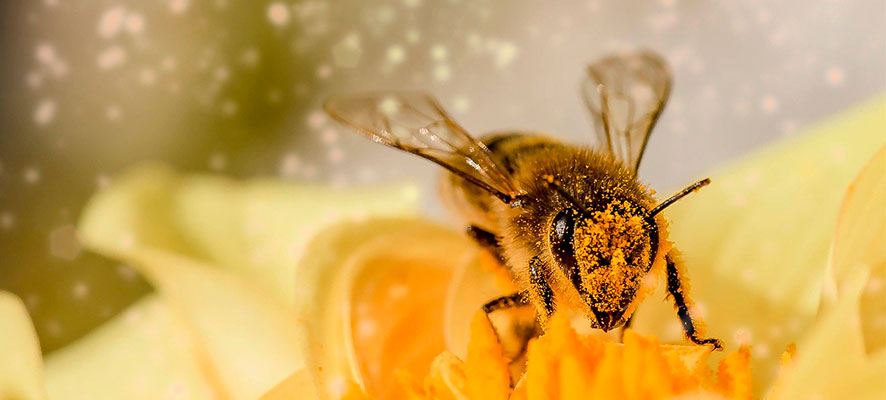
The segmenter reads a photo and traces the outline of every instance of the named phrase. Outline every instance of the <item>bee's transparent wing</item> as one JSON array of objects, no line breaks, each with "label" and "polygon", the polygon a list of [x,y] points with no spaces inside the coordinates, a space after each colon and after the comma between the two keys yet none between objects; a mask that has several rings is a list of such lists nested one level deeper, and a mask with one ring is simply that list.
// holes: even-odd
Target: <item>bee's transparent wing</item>
[{"label": "bee's transparent wing", "polygon": [[588,75],[582,86],[583,98],[593,118],[598,139],[601,145],[615,157],[627,166],[637,171],[651,131],[664,107],[670,92],[672,79],[670,71],[666,63],[659,55],[646,51],[636,53],[608,56],[590,65],[587,71]]},{"label": "bee's transparent wing", "polygon": [[423,92],[381,92],[359,94],[330,98],[323,107],[330,116],[373,140],[426,158],[446,168],[450,171],[468,180],[508,203],[520,194],[506,169],[497,163],[484,144],[467,133],[464,129],[454,122],[433,97]]}]

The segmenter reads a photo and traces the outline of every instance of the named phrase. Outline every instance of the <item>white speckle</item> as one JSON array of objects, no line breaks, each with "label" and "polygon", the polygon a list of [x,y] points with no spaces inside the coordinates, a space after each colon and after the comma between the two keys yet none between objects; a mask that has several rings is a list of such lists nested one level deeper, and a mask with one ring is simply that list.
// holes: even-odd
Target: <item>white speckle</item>
[{"label": "white speckle", "polygon": [[307,122],[309,127],[313,129],[318,129],[326,123],[327,118],[325,114],[321,111],[315,110],[308,115]]},{"label": "white speckle", "polygon": [[67,260],[73,260],[80,254],[81,248],[80,242],[77,238],[76,229],[73,224],[69,224],[55,228],[49,233],[49,248],[50,254],[56,257]]},{"label": "white speckle", "polygon": [[828,68],[825,72],[825,81],[829,86],[834,87],[842,87],[845,81],[845,74],[844,70],[840,67],[835,66]]},{"label": "white speckle", "polygon": [[116,269],[117,274],[121,276],[124,280],[131,280],[135,279],[138,275],[136,270],[132,267],[128,266],[129,265],[119,264]]},{"label": "white speckle", "polygon": [[331,129],[324,130],[321,136],[323,142],[328,145],[331,145],[337,142],[338,138],[338,134],[335,130]]},{"label": "white speckle", "polygon": [[770,42],[773,47],[779,47],[783,45],[787,42],[789,31],[786,27],[782,26],[774,31],[770,36]]},{"label": "white speckle", "polygon": [[162,69],[166,71],[171,71],[175,69],[177,64],[177,63],[174,57],[167,57],[162,60],[161,65]]},{"label": "white speckle", "polygon": [[37,125],[45,126],[53,121],[57,110],[55,101],[51,99],[44,99],[39,102],[36,107],[34,111],[33,116],[34,120]]},{"label": "white speckle", "polygon": [[104,188],[110,185],[111,181],[111,179],[107,174],[101,173],[96,176],[95,183],[98,188]]},{"label": "white speckle", "polygon": [[440,61],[444,60],[448,57],[448,52],[446,47],[442,45],[436,45],[431,48],[431,56],[433,60]]},{"label": "white speckle", "polygon": [[332,68],[328,65],[324,64],[318,67],[316,71],[316,76],[320,79],[326,79],[330,77],[332,72]]},{"label": "white speckle", "polygon": [[51,64],[57,60],[57,55],[54,48],[51,44],[45,43],[41,43],[36,47],[35,52],[35,57],[37,61],[43,64]]},{"label": "white speckle", "polygon": [[667,10],[667,11],[655,14],[646,18],[646,22],[651,29],[658,31],[666,30],[675,26],[679,19],[678,14],[672,10]]},{"label": "white speckle", "polygon": [[211,156],[209,160],[209,167],[213,170],[217,170],[215,171],[221,170],[225,168],[227,164],[227,159],[225,155],[220,153],[216,153]]},{"label": "white speckle", "polygon": [[360,38],[357,34],[352,33],[345,36],[343,39],[333,46],[332,51],[334,61],[337,66],[345,68],[352,68],[357,66],[362,53]]},{"label": "white speckle", "polygon": [[435,79],[439,81],[444,82],[449,80],[451,76],[451,72],[450,68],[446,65],[439,65],[434,68],[433,74]]},{"label": "white speckle", "polygon": [[126,17],[125,26],[126,31],[131,34],[139,34],[143,32],[145,24],[144,19],[141,15],[136,13],[132,13]]},{"label": "white speckle", "polygon": [[742,328],[737,329],[734,335],[735,341],[742,345],[746,345],[751,343],[752,338],[751,333],[749,329],[745,327],[740,327]]},{"label": "white speckle", "polygon": [[830,157],[833,162],[838,165],[842,164],[846,161],[847,157],[847,151],[845,147],[841,144],[836,144],[831,147],[830,152]]},{"label": "white speckle", "polygon": [[275,25],[279,27],[285,26],[289,23],[290,19],[290,12],[286,5],[279,2],[274,2],[269,5],[267,11],[267,16],[270,22]]},{"label": "white speckle", "polygon": [[115,105],[111,105],[106,108],[105,114],[106,118],[110,121],[117,121],[121,119],[122,115],[122,111],[120,107]]},{"label": "white speckle", "polygon": [[36,89],[42,86],[43,81],[43,77],[41,73],[34,71],[27,73],[26,81],[27,85],[32,89]]},{"label": "white speckle", "polygon": [[328,154],[328,158],[330,162],[334,163],[338,163],[342,161],[344,157],[344,154],[341,148],[333,148],[329,150]]},{"label": "white speckle", "polygon": [[0,227],[4,230],[8,230],[12,229],[15,225],[15,217],[12,213],[8,211],[3,211],[5,212],[0,213]]},{"label": "white speckle", "polygon": [[770,349],[768,345],[764,343],[755,343],[752,349],[755,358],[768,358],[771,354]]},{"label": "white speckle", "polygon": [[236,114],[238,110],[238,105],[236,101],[230,99],[224,101],[221,105],[221,111],[223,115],[228,116],[232,116]]},{"label": "white speckle", "polygon": [[778,100],[774,96],[770,95],[765,95],[761,100],[760,106],[763,111],[770,114],[776,112],[780,107]]},{"label": "white speckle", "polygon": [[409,288],[405,285],[400,284],[396,285],[390,287],[388,291],[388,297],[393,300],[400,299],[406,296],[409,292]]},{"label": "white speckle", "polygon": [[883,288],[883,280],[880,278],[875,276],[870,278],[865,288],[865,293],[869,295],[873,295],[877,294],[881,292]]},{"label": "white speckle", "polygon": [[258,63],[260,58],[260,54],[258,50],[254,48],[250,48],[245,51],[241,56],[241,60],[242,64],[248,67],[255,67]]},{"label": "white speckle", "polygon": [[290,153],[284,156],[281,160],[278,169],[279,175],[286,177],[294,177],[298,172],[300,165],[300,159],[296,154]]},{"label": "white speckle", "polygon": [[362,319],[357,325],[357,335],[366,338],[371,336],[377,332],[377,326],[375,322],[369,319]]},{"label": "white speckle", "polygon": [[180,14],[184,12],[188,8],[190,4],[190,0],[170,0],[169,5],[170,11],[175,14]]},{"label": "white speckle", "polygon": [[149,68],[145,68],[140,71],[139,75],[139,79],[142,84],[146,86],[152,86],[156,81],[156,74],[154,70]]},{"label": "white speckle", "polygon": [[387,116],[390,116],[395,114],[399,111],[400,107],[400,102],[394,97],[389,96],[382,99],[377,106],[377,110]]},{"label": "white speckle", "polygon": [[62,333],[62,329],[61,326],[58,321],[54,320],[50,320],[45,322],[45,330],[52,336],[58,336]]},{"label": "white speckle", "polygon": [[41,178],[41,174],[40,170],[34,167],[29,167],[24,170],[23,175],[23,179],[25,183],[33,185],[39,182]]},{"label": "white speckle", "polygon": [[89,294],[90,290],[89,286],[84,282],[80,281],[75,284],[72,289],[72,294],[75,299],[83,299]]},{"label": "white speckle", "polygon": [[518,54],[518,49],[514,44],[509,42],[505,42],[498,45],[495,51],[495,65],[500,68],[504,68],[510,64]]},{"label": "white speckle", "polygon": [[402,63],[405,58],[405,52],[402,46],[396,45],[391,45],[387,50],[387,58],[390,63],[395,65]]},{"label": "white speckle", "polygon": [[386,25],[393,21],[396,15],[394,9],[389,6],[380,6],[376,13],[376,20],[378,24],[382,25]]},{"label": "white speckle", "polygon": [[116,6],[105,11],[101,16],[98,23],[97,30],[100,37],[107,39],[114,37],[119,32],[123,26],[124,20],[126,13],[125,9],[121,6]]},{"label": "white speckle", "polygon": [[409,201],[414,201],[420,198],[420,192],[418,188],[412,186],[408,186],[402,190],[401,195],[403,199]]},{"label": "white speckle", "polygon": [[217,81],[222,82],[226,82],[230,77],[230,69],[223,65],[218,67],[217,67],[214,72],[214,76]]},{"label": "white speckle", "polygon": [[463,112],[467,111],[470,107],[470,101],[467,97],[463,96],[455,96],[453,103],[454,110],[457,112]]},{"label": "white speckle", "polygon": [[120,66],[126,61],[126,52],[122,47],[116,46],[112,46],[101,52],[98,56],[97,63],[100,68],[107,70]]},{"label": "white speckle", "polygon": [[51,76],[58,78],[65,76],[68,70],[67,63],[61,59],[53,46],[47,43],[40,43],[35,50],[35,57],[39,63],[47,69]]}]

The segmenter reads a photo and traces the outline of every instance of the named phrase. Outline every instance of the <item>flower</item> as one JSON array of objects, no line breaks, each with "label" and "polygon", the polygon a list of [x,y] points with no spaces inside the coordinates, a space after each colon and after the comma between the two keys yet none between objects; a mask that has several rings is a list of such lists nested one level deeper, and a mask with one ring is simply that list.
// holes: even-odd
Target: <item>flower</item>
[{"label": "flower", "polygon": [[[343,191],[274,181],[235,182],[221,177],[179,174],[160,166],[143,166],[116,178],[89,203],[79,226],[81,241],[91,250],[136,267],[157,290],[78,341],[43,358],[24,307],[15,296],[0,294],[0,385],[0,398],[267,398],[401,397],[424,394],[427,388],[462,388],[465,393],[533,398],[535,390],[560,390],[582,376],[589,390],[625,390],[626,376],[640,389],[685,388],[695,382],[702,391],[690,395],[739,397],[752,385],[754,396],[787,399],[820,397],[876,398],[886,392],[881,378],[886,372],[883,315],[886,249],[877,245],[884,236],[884,151],[858,170],[883,144],[885,99],[880,99],[816,127],[811,133],[767,148],[712,174],[713,185],[668,209],[671,237],[686,259],[697,315],[704,315],[708,335],[722,339],[732,354],[709,353],[684,344],[673,310],[660,291],[649,296],[635,313],[634,333],[627,333],[624,347],[585,332],[573,332],[561,318],[548,333],[531,344],[529,370],[521,384],[503,364],[502,353],[489,325],[475,314],[481,304],[511,284],[497,275],[493,260],[457,230],[414,217],[417,190],[409,184]],[[623,374],[621,384],[596,386],[592,374],[640,360],[651,370],[637,378]],[[534,367],[533,362],[559,365],[559,375]],[[722,366],[708,377],[704,357]],[[781,355],[796,341],[796,356]],[[677,353],[687,370],[678,370]]]}]

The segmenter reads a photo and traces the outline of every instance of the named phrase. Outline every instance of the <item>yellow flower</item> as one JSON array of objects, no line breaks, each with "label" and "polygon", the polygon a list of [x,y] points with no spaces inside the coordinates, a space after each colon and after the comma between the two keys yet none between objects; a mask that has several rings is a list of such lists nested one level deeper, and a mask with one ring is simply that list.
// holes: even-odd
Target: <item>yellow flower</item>
[{"label": "yellow flower", "polygon": [[[635,329],[645,335],[628,334],[624,349],[606,340],[555,328],[532,344],[526,374],[512,393],[509,383],[521,377],[511,376],[490,328],[470,320],[483,302],[505,292],[482,253],[463,256],[464,262],[456,265],[452,280],[435,279],[439,291],[448,293],[446,304],[427,305],[421,319],[413,319],[416,313],[385,307],[383,295],[368,303],[352,297],[349,309],[384,309],[384,318],[369,322],[334,313],[329,323],[312,332],[319,339],[346,326],[344,342],[359,339],[358,325],[398,326],[373,343],[384,343],[378,353],[366,356],[358,345],[342,346],[343,354],[325,358],[327,366],[315,372],[320,397],[419,398],[556,398],[558,393],[583,398],[599,389],[618,398],[632,390],[646,390],[663,398],[675,393],[696,398],[742,398],[803,399],[811,397],[842,398],[841,393],[852,393],[855,398],[877,398],[886,393],[879,378],[886,372],[886,351],[877,344],[884,331],[868,308],[882,303],[885,294],[877,289],[886,274],[882,246],[884,213],[873,205],[884,203],[883,152],[868,162],[883,142],[881,133],[886,127],[882,100],[821,125],[807,135],[780,143],[712,174],[715,184],[669,211],[672,236],[686,258],[698,314],[704,314],[708,336],[722,338],[731,352],[701,356],[694,346],[657,345],[657,337],[665,343],[685,344],[671,305],[660,292],[646,300],[637,311]],[[343,265],[365,272],[379,266],[398,268],[396,253],[424,242],[461,241],[460,236],[417,238],[413,230],[403,242],[392,240],[391,228],[369,237],[349,226],[320,235],[321,249],[336,248],[341,259],[315,267],[332,274]],[[402,347],[411,349],[418,342],[440,350],[434,358],[424,352],[425,362],[405,364],[394,360]],[[430,325],[428,315],[440,317],[445,327],[445,347],[418,334]],[[449,251],[426,249],[407,267],[413,270],[432,265]],[[673,352],[695,354],[686,371],[673,369]],[[424,279],[399,281],[404,288],[414,285],[422,292],[433,291]],[[278,390],[266,399],[290,398],[296,393]],[[401,221],[398,230],[415,229],[420,222]],[[384,365],[382,376],[366,373],[364,369]],[[827,267],[836,270],[832,284],[825,284]],[[388,262],[365,262],[366,251]],[[325,251],[308,251],[308,259],[324,257]],[[361,241],[362,247],[330,245]],[[377,287],[378,293],[389,293],[391,285]],[[338,276],[365,276],[351,270]],[[791,356],[794,342],[798,344],[795,358]],[[592,357],[593,348],[605,349]],[[637,374],[636,365],[647,373]]]},{"label": "yellow flower", "polygon": [[[540,398],[556,393],[565,398],[593,393],[649,397],[740,398],[769,396],[774,399],[837,398],[883,398],[886,361],[883,319],[886,273],[884,218],[886,160],[883,151],[859,174],[859,170],[884,143],[886,99],[880,99],[815,128],[806,135],[770,147],[711,175],[715,184],[668,210],[671,236],[685,257],[697,313],[707,321],[707,335],[725,340],[729,356],[684,344],[674,311],[659,292],[648,297],[635,314],[635,333],[627,332],[623,346],[587,331],[574,332],[563,319],[556,319],[546,335],[531,343],[526,376],[513,375],[491,327],[477,309],[508,286],[489,256],[472,244],[459,230],[414,218],[417,189],[407,185],[341,190],[270,181],[237,182],[219,177],[181,175],[159,166],[143,166],[120,176],[90,202],[78,230],[85,247],[138,268],[157,290],[80,340],[43,358],[23,304],[12,295],[0,295],[0,398],[43,399],[159,398],[300,399],[430,396],[437,398]],[[782,355],[796,341],[796,357]]]}]

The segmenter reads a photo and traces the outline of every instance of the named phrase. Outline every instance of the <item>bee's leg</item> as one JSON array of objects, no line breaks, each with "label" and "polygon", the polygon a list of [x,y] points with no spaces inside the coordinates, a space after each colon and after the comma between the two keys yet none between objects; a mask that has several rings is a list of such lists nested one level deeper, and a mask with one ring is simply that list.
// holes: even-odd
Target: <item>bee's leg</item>
[{"label": "bee's leg", "polygon": [[538,296],[539,303],[544,309],[544,315],[541,316],[545,324],[553,314],[555,310],[554,295],[552,290],[545,277],[539,257],[535,256],[530,261],[529,269],[530,275],[530,291],[536,296]]},{"label": "bee's leg", "polygon": [[489,315],[500,310],[523,308],[530,306],[529,294],[524,291],[495,298],[486,303],[482,308],[493,327],[504,354],[510,360],[509,367],[512,378],[511,386],[513,387],[516,383],[515,379],[523,375],[525,371],[527,350],[531,339],[539,336],[542,332],[534,311],[530,315],[517,313],[509,314],[510,318],[493,322]]},{"label": "bee's leg", "polygon": [[712,338],[700,338],[695,325],[690,314],[685,291],[683,287],[679,271],[675,261],[671,254],[668,254],[666,258],[667,282],[667,291],[672,297],[685,334],[690,341],[698,345],[709,344],[713,344],[716,349],[722,349],[722,344],[718,339]]},{"label": "bee's leg", "polygon": [[484,312],[488,314],[498,310],[530,305],[526,292],[516,292],[511,294],[495,298],[484,304],[482,308]]},{"label": "bee's leg", "polygon": [[502,265],[506,265],[503,252],[497,238],[494,233],[488,231],[474,225],[471,225],[467,230],[467,234],[482,247],[491,253]]}]

